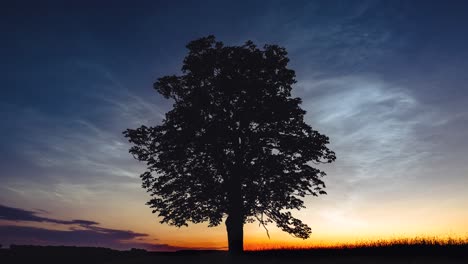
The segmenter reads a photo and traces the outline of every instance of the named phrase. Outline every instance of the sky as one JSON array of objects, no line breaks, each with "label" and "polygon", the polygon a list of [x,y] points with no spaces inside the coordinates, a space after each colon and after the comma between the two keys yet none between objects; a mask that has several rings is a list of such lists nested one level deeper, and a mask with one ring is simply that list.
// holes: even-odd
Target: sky
[{"label": "sky", "polygon": [[151,88],[158,77],[170,74],[179,74],[188,41],[212,34],[227,45],[240,45],[249,39],[258,45],[277,44],[286,48],[298,82],[293,86],[293,95],[302,97],[307,121],[313,128],[330,137],[330,148],[336,152],[337,162],[322,167],[328,174],[325,179],[327,195],[305,198],[307,209],[292,212],[312,228],[311,239],[299,240],[270,226],[270,239],[257,223],[245,225],[245,248],[328,245],[368,240],[423,236],[468,236],[468,143],[468,86],[468,3],[455,1],[136,1],[11,1],[0,8],[1,43],[0,152],[0,245],[21,244],[99,246],[123,249],[135,247],[153,250],[175,250],[187,248],[226,249],[227,238],[224,224],[210,229],[207,223],[178,228],[161,224],[145,203],[150,197],[141,186],[139,176],[145,168],[128,153],[129,145],[121,133],[126,129],[158,124],[173,104]]}]

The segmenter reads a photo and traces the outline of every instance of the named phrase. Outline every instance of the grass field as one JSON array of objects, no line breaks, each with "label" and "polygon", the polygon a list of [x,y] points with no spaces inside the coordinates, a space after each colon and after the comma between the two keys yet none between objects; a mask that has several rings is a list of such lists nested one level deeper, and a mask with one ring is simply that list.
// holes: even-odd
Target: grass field
[{"label": "grass field", "polygon": [[400,239],[366,242],[329,247],[302,248],[281,248],[246,251],[244,256],[232,258],[224,251],[189,251],[167,252],[149,252],[142,250],[120,251],[103,248],[61,247],[15,246],[1,250],[0,263],[81,263],[88,264],[93,263],[126,264],[166,263],[170,264],[183,263],[239,263],[243,264],[258,263],[294,263],[338,264],[397,263],[425,264],[446,263],[468,263],[468,238],[462,239],[417,238],[412,239]]}]

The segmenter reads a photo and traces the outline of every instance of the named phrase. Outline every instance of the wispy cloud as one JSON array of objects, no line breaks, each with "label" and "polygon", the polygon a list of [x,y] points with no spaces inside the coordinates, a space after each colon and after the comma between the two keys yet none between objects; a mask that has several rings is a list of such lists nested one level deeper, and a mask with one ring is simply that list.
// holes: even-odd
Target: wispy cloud
[{"label": "wispy cloud", "polygon": [[[87,108],[73,113],[52,112],[36,107],[20,107],[14,104],[0,102],[0,117],[3,121],[3,126],[10,128],[2,135],[10,140],[2,140],[0,148],[2,174],[0,174],[1,185],[0,200],[20,205],[22,201],[29,205],[41,206],[41,202],[52,203],[57,206],[77,204],[101,201],[103,196],[127,203],[137,203],[134,198],[141,194],[140,198],[145,196],[139,187],[140,183],[139,175],[143,170],[143,165],[134,160],[128,152],[130,146],[121,133],[127,128],[133,128],[144,124],[155,125],[163,118],[163,111],[157,104],[157,96],[148,99],[128,89],[107,69],[96,64],[95,69],[88,65],[88,69],[98,81],[92,79],[88,81],[95,90],[90,93],[80,92],[85,95]],[[144,205],[145,201],[141,200],[139,204]],[[102,83],[102,87],[94,87]]]},{"label": "wispy cloud", "polygon": [[[3,142],[16,154],[48,174],[45,178],[65,179],[69,182],[90,183],[97,181],[105,181],[110,177],[118,181],[137,181],[142,167],[132,160],[128,153],[129,145],[121,133],[127,128],[139,126],[143,124],[157,124],[163,117],[163,111],[155,103],[131,92],[123,86],[111,72],[98,65],[91,68],[105,80],[108,85],[104,86],[87,97],[94,105],[92,109],[66,117],[49,113],[33,108],[20,108],[13,105],[4,104],[0,105],[2,118],[12,129],[6,133],[16,139],[9,142]],[[6,177],[17,178],[18,175],[3,175]],[[14,164],[5,164],[5,168]]]},{"label": "wispy cloud", "polygon": [[393,167],[392,172],[392,177],[423,159],[429,146],[424,142],[420,142],[415,130],[422,125],[426,125],[432,116],[430,112],[426,112],[424,108],[405,88],[395,87],[378,78],[370,76],[359,76],[353,75],[300,82],[298,93],[304,97],[304,107],[309,113],[308,117],[311,123],[324,130],[331,136],[332,143],[340,159],[339,164],[348,168],[353,167],[352,180],[390,176],[385,172],[389,166]]},{"label": "wispy cloud", "polygon": [[279,1],[271,4],[261,16],[259,16],[251,28],[251,32],[246,37],[261,43],[275,43],[285,46],[291,57],[292,66],[301,74],[313,74],[342,73],[346,74],[371,70],[380,66],[382,61],[391,59],[407,42],[407,36],[398,30],[402,22],[401,9],[396,8],[396,5],[388,4],[378,1],[343,2],[339,4],[325,1],[292,4]]},{"label": "wispy cloud", "polygon": [[[400,87],[395,87],[375,77],[355,76],[344,76],[333,78],[300,82],[300,92],[304,98],[304,107],[308,111],[312,123],[329,132],[336,150],[341,156],[342,162],[358,170],[355,176],[360,178],[377,177],[385,177],[383,172],[390,163],[402,170],[423,158],[428,146],[419,140],[416,134],[416,128],[427,123],[431,116],[423,111],[423,107],[417,101],[408,91]],[[394,168],[392,174],[396,173]]]},{"label": "wispy cloud", "polygon": [[317,214],[326,222],[330,221],[349,229],[366,228],[366,220],[359,217],[359,210],[378,197],[382,203],[387,202],[384,193],[395,195],[405,190],[401,187],[411,188],[418,171],[427,163],[433,150],[433,146],[420,137],[420,129],[425,128],[430,129],[435,125],[431,122],[438,117],[437,113],[420,103],[407,88],[391,84],[374,75],[348,75],[340,76],[299,80],[296,95],[303,98],[303,108],[308,112],[306,118],[312,126],[330,137],[331,147],[337,154],[337,162],[325,169],[329,174],[325,180],[328,186],[328,196],[323,203],[315,206],[320,208]]}]

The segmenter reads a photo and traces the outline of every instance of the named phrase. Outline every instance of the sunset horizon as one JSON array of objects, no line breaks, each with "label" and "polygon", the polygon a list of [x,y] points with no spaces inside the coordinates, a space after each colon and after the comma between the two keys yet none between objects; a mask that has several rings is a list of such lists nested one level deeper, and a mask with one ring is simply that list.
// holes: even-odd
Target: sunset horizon
[{"label": "sunset horizon", "polygon": [[[162,234],[150,235],[160,223],[149,224],[146,229],[139,228],[140,232],[121,225],[105,226],[88,219],[57,219],[41,217],[42,210],[30,211],[0,205],[0,211],[2,215],[0,233],[3,239],[13,237],[14,232],[20,236],[22,232],[35,231],[27,228],[37,228],[38,234],[44,235],[44,231],[62,231],[62,241],[69,238],[69,242],[54,241],[50,242],[40,240],[41,235],[37,241],[27,239],[14,241],[10,244],[19,245],[58,246],[82,246],[105,247],[120,250],[128,250],[132,248],[139,248],[151,251],[205,250],[227,250],[227,238],[224,223],[214,228],[209,228],[202,224],[179,228],[167,226],[167,237],[164,244],[159,243]],[[264,228],[255,223],[244,225],[244,250],[284,249],[329,248],[348,246],[370,245],[374,243],[390,243],[398,241],[414,241],[423,240],[444,243],[448,240],[459,241],[468,241],[468,234],[464,228],[459,232],[452,228],[446,231],[442,230],[438,232],[419,231],[412,229],[400,232],[396,229],[381,230],[381,232],[369,230],[367,234],[357,230],[348,233],[339,231],[332,231],[330,227],[323,227],[318,231],[314,232],[314,227],[311,237],[305,240],[296,238],[275,228],[269,228],[269,239]],[[86,230],[88,228],[72,221],[84,221],[91,222],[93,226],[98,227],[95,234],[110,232],[121,232],[135,239],[112,240],[112,235],[105,241],[105,236],[99,237],[93,243],[93,233],[88,234],[89,241],[81,241],[72,233],[77,230]],[[22,214],[24,216],[31,212],[38,212],[27,216],[32,219],[15,220],[6,218],[5,208],[16,210],[16,215]],[[28,227],[24,230],[18,229],[8,233],[4,226]],[[50,213],[46,212],[45,216],[50,217]],[[152,214],[149,219],[154,221]]]}]

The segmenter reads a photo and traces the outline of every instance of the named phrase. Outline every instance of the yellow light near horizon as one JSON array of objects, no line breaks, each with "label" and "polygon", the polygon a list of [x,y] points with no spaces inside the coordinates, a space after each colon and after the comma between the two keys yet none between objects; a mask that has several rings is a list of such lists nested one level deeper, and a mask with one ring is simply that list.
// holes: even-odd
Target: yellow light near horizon
[{"label": "yellow light near horizon", "polygon": [[[338,246],[343,245],[353,245],[361,243],[371,243],[377,241],[421,238],[434,239],[444,239],[448,238],[459,239],[468,237],[468,214],[460,210],[448,210],[442,214],[438,214],[434,211],[416,211],[411,208],[406,208],[387,213],[377,210],[373,212],[363,212],[361,217],[351,218],[348,224],[340,219],[336,221],[326,221],[320,218],[314,218],[314,222],[312,237],[306,240],[295,238],[272,225],[268,226],[271,238],[269,240],[264,229],[256,223],[244,225],[244,244],[246,250],[288,247],[298,248]],[[224,223],[215,228],[206,228],[206,226],[200,225],[193,229],[189,227],[186,232],[190,232],[190,240],[174,240],[168,237],[168,242],[172,245],[192,247],[227,247],[227,237]],[[359,220],[363,217],[367,218],[366,222]]]}]

